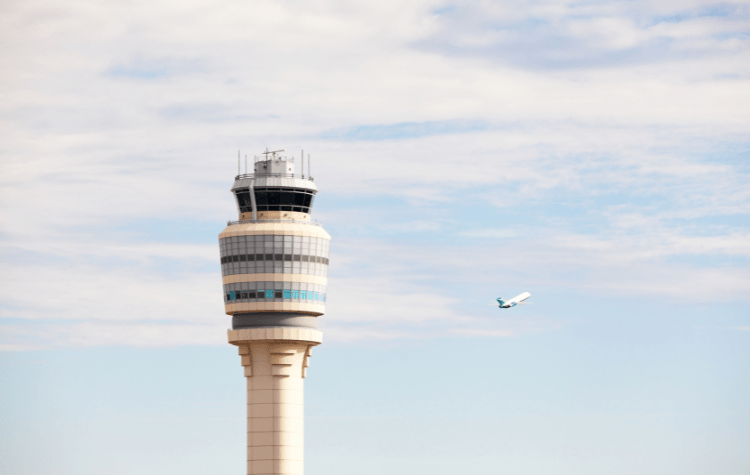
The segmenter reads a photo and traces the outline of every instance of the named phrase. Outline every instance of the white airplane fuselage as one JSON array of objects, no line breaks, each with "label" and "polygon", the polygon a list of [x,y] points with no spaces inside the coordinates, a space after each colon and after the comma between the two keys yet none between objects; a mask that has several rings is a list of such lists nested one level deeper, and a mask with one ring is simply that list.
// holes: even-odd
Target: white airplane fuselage
[{"label": "white airplane fuselage", "polygon": [[527,292],[525,292],[511,299],[507,300],[503,300],[502,298],[498,298],[497,300],[500,308],[510,308],[515,306],[527,299],[532,295]]}]

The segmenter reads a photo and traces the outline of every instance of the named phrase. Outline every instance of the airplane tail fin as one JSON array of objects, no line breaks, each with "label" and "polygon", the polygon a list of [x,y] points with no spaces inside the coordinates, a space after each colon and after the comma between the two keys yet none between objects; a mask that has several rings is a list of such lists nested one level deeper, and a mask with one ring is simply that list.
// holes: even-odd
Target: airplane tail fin
[{"label": "airplane tail fin", "polygon": [[498,298],[496,299],[499,305],[501,306],[505,304],[505,300],[502,299],[502,298]]}]

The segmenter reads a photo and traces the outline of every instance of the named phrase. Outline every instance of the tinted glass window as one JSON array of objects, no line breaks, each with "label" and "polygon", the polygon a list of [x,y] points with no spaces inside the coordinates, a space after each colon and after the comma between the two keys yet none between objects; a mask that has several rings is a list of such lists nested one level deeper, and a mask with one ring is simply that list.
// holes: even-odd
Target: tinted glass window
[{"label": "tinted glass window", "polygon": [[281,192],[280,193],[280,204],[285,205],[293,205],[295,200],[295,195],[297,194],[293,191],[283,191]]},{"label": "tinted glass window", "polygon": [[259,211],[286,211],[309,212],[313,197],[313,193],[311,190],[290,188],[255,188],[256,202]]},{"label": "tinted glass window", "polygon": [[241,212],[252,212],[252,207],[250,195],[248,190],[244,190],[236,193],[236,197],[238,204],[241,209]]},{"label": "tinted glass window", "polygon": [[265,193],[267,197],[267,201],[268,205],[280,205],[281,203],[281,192],[279,191],[268,191]]}]

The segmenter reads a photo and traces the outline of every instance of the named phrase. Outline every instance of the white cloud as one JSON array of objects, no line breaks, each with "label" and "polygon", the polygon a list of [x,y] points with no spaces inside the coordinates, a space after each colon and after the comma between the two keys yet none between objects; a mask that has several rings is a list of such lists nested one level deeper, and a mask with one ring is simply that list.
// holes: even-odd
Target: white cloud
[{"label": "white cloud", "polygon": [[[743,161],[749,115],[746,6],[736,3],[725,17],[707,11],[702,2],[552,2],[444,4],[437,2],[281,3],[133,2],[114,4],[48,1],[6,3],[0,17],[0,43],[9,74],[1,75],[0,226],[3,268],[1,296],[7,348],[39,345],[156,344],[153,334],[172,328],[167,344],[217,343],[213,329],[228,322],[221,309],[219,273],[206,271],[218,259],[214,236],[235,213],[229,190],[237,148],[251,155],[270,145],[312,151],[315,182],[333,201],[315,214],[341,233],[334,242],[338,269],[332,280],[327,328],[331,339],[410,338],[448,334],[517,335],[560,325],[543,319],[528,327],[486,320],[461,308],[461,300],[445,294],[446,277],[488,281],[501,261],[512,266],[500,275],[616,295],[631,292],[678,297],[686,292],[742,301],[749,277],[739,264],[750,255],[747,224],[704,224],[718,217],[747,217],[750,197]],[[362,128],[402,134],[400,139],[362,140],[351,132]],[[187,222],[217,223],[211,237],[191,235]],[[428,237],[445,235],[443,244],[414,245],[405,236]],[[509,211],[526,208],[529,222],[508,221]],[[176,223],[177,232],[150,230],[151,224]],[[483,253],[493,272],[478,268],[474,255]],[[492,238],[502,238],[502,254],[493,253]],[[453,238],[472,243],[473,249],[455,248]],[[581,212],[557,213],[561,205]]]}]

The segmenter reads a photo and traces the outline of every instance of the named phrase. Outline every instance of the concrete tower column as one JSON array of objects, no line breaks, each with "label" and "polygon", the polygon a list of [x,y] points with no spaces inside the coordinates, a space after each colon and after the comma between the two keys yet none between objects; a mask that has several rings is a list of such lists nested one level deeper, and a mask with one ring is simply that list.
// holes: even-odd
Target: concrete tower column
[{"label": "concrete tower column", "polygon": [[279,474],[303,475],[304,389],[303,382],[311,353],[312,347],[321,343],[322,333],[311,329],[276,328],[235,330],[229,332],[229,343],[238,345],[247,383],[247,474]]}]

